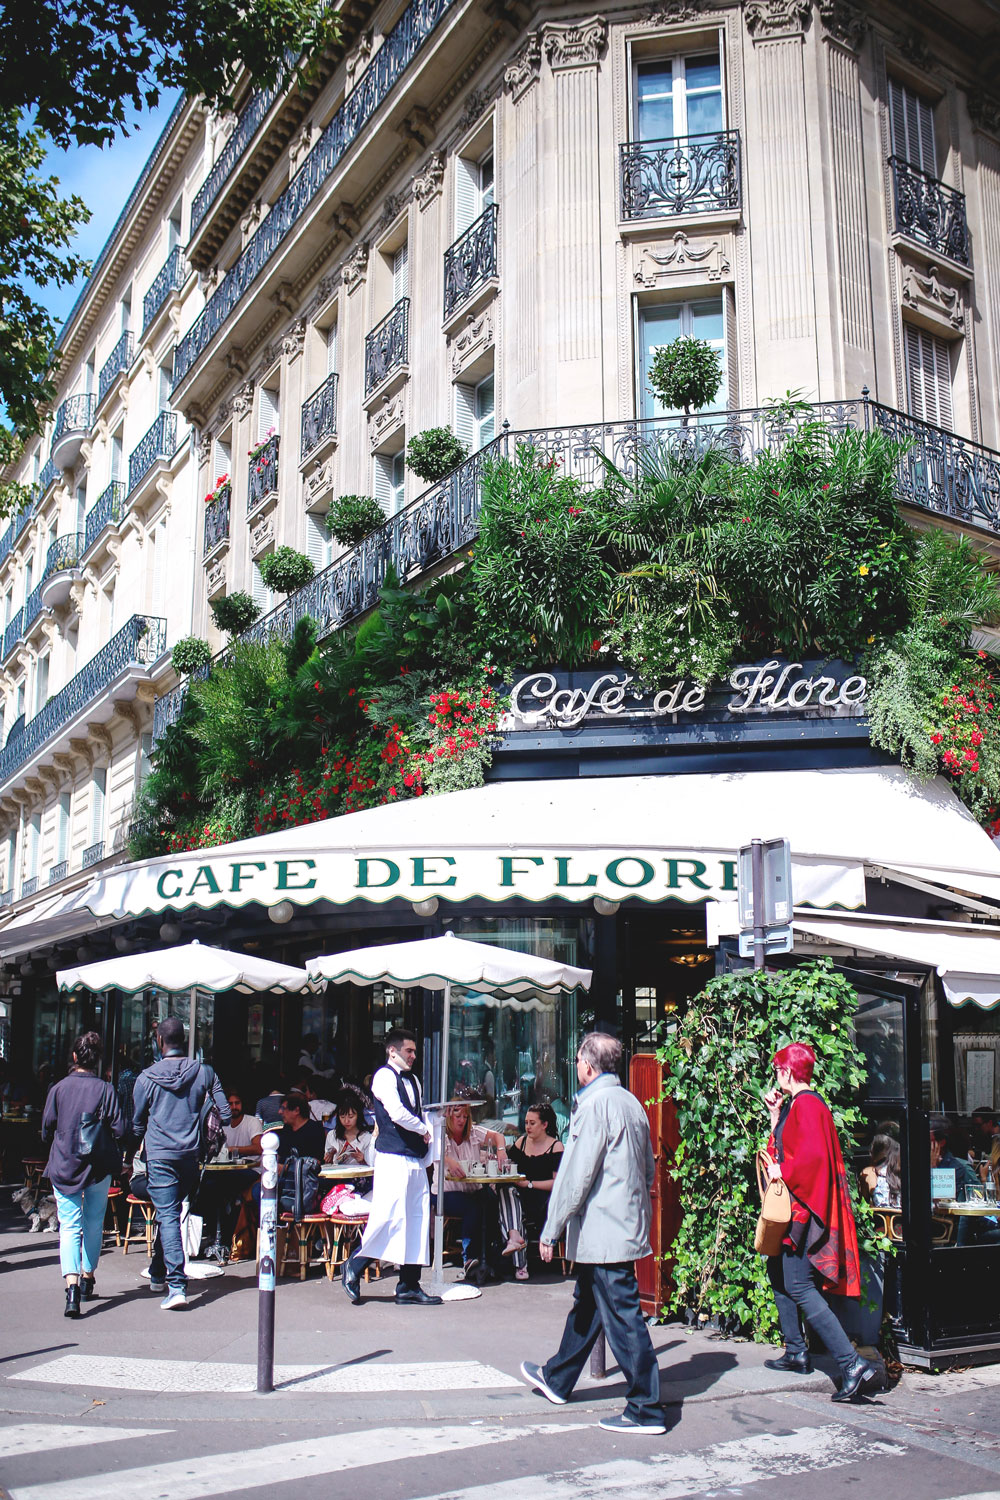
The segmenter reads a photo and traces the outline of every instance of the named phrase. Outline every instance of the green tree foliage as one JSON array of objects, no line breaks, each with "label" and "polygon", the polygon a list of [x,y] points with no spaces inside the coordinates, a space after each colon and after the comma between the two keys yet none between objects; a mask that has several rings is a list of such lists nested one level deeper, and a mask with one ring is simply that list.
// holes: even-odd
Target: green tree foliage
[{"label": "green tree foliage", "polygon": [[466,458],[469,449],[447,426],[425,430],[409,440],[406,450],[406,466],[427,483],[436,483]]},{"label": "green tree foliage", "polygon": [[208,665],[213,656],[208,641],[202,638],[192,636],[179,639],[172,650],[171,663],[177,675],[188,675]]},{"label": "green tree foliage", "polygon": [[374,497],[351,494],[338,497],[331,502],[326,517],[327,528],[332,536],[344,546],[356,546],[368,536],[382,527],[386,521],[386,514]]},{"label": "green tree foliage", "polygon": [[[856,1099],[867,1074],[852,1028],[858,998],[848,981],[836,973],[827,959],[774,973],[747,969],[713,980],[693,1002],[657,1055],[666,1068],[665,1094],[676,1103],[680,1143],[670,1170],[677,1183],[684,1216],[671,1253],[674,1261],[672,1309],[717,1318],[727,1329],[743,1331],[762,1341],[775,1340],[779,1328],[763,1259],[752,1248],[759,1203],[754,1167],[756,1151],[768,1143],[769,1123],[762,1096],[772,1086],[771,1057],[792,1040],[812,1045],[818,1057],[814,1085],[831,1108],[849,1169],[852,1144],[862,1125]],[[874,1251],[871,1212],[854,1191],[853,1198],[860,1239]]]},{"label": "green tree foliage", "polygon": [[257,563],[260,575],[266,587],[280,594],[288,595],[305,586],[315,574],[315,566],[306,555],[287,545],[276,547],[273,553],[263,555]]},{"label": "green tree foliage", "polygon": [[656,349],[650,364],[649,383],[651,391],[667,410],[683,409],[686,417],[692,408],[697,409],[710,405],[717,395],[722,383],[721,356],[705,341],[689,336],[681,336]]},{"label": "green tree foliage", "polygon": [[225,595],[210,602],[211,612],[218,628],[230,635],[237,635],[250,628],[260,616],[260,609],[250,594],[243,591],[237,591],[231,594]]}]

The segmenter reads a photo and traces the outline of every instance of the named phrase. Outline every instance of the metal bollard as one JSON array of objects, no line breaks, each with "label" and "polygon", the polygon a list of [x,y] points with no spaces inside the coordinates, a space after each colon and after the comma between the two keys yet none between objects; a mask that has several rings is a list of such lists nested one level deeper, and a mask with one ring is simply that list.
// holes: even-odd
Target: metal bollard
[{"label": "metal bollard", "polygon": [[262,1138],[262,1166],[260,1207],[258,1334],[257,1393],[273,1392],[274,1354],[274,1328],[277,1212],[277,1164],[278,1134],[269,1130]]}]

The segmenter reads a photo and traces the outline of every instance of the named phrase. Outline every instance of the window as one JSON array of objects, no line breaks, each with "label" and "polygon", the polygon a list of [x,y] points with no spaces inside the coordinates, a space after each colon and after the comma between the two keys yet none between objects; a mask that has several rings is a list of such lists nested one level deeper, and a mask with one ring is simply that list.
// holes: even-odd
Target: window
[{"label": "window", "polygon": [[123,434],[121,428],[111,437],[111,463],[110,478],[112,482],[118,481],[122,478],[123,460]]},{"label": "window", "polygon": [[936,178],[937,174],[937,158],[934,127],[934,113],[930,103],[897,81],[889,78],[890,127],[893,155]]},{"label": "window", "polygon": [[33,589],[34,575],[34,559],[33,555],[29,555],[26,561],[24,575],[24,598],[26,603]]},{"label": "window", "polygon": [[90,834],[89,843],[93,845],[102,842],[104,837],[107,778],[107,768],[96,768],[92,774],[91,783]]},{"label": "window", "polygon": [[306,551],[317,572],[322,571],[333,561],[333,539],[328,531],[323,514],[306,512]]},{"label": "window", "polygon": [[86,362],[84,373],[84,393],[91,394],[96,390],[95,373],[95,355],[93,351]]},{"label": "window", "polygon": [[15,718],[21,718],[25,713],[26,690],[25,679],[21,678],[17,685],[17,708]]},{"label": "window", "polygon": [[146,780],[152,769],[151,757],[153,741],[153,735],[149,732],[144,732],[140,738],[139,763],[139,786]]},{"label": "window", "polygon": [[213,448],[213,466],[212,479],[213,489],[225,476],[231,476],[231,442],[216,439]]},{"label": "window", "polygon": [[16,833],[11,833],[8,838],[7,847],[6,873],[5,888],[9,890],[13,888],[16,877],[16,860],[17,838]]},{"label": "window", "polygon": [[492,373],[477,385],[456,385],[455,390],[455,432],[459,439],[465,443],[470,453],[476,452],[491,442],[495,434],[495,379]]},{"label": "window", "polygon": [[41,821],[41,813],[34,813],[26,825],[26,880],[38,876],[38,870],[40,847]]},{"label": "window", "polygon": [[639,390],[636,404],[643,418],[669,415],[649,390],[649,371],[654,352],[680,336],[693,336],[706,341],[722,355],[723,379],[715,402],[705,410],[712,411],[724,410],[727,404],[727,382],[724,299],[720,296],[695,302],[678,302],[639,308],[638,365]]},{"label": "window", "polygon": [[76,511],[75,530],[79,533],[83,532],[85,525],[87,492],[85,483],[77,487],[75,498],[76,504]]},{"label": "window", "polygon": [[182,207],[179,202],[175,207],[168,221],[168,253],[172,251],[181,243]]},{"label": "window", "polygon": [[636,62],[634,83],[635,115],[635,138],[639,141],[654,141],[720,131],[725,127],[722,87],[721,61],[718,53]]},{"label": "window", "polygon": [[130,287],[128,293],[121,299],[119,316],[120,326],[120,330],[123,334],[131,331],[132,325],[132,292]]},{"label": "window", "polygon": [[253,562],[251,566],[251,596],[263,615],[267,613],[274,607],[274,598],[272,593],[265,585],[257,563]]},{"label": "window", "polygon": [[49,676],[50,658],[49,654],[44,654],[38,658],[36,670],[35,689],[35,713],[39,713],[49,697]]},{"label": "window", "polygon": [[494,157],[492,148],[479,159],[458,157],[456,163],[456,232],[460,237],[495,200]]},{"label": "window", "polygon": [[397,514],[404,504],[405,474],[405,463],[404,450],[400,449],[396,454],[377,456],[375,462],[375,496],[388,518]]},{"label": "window", "polygon": [[408,242],[404,241],[392,254],[390,258],[390,263],[392,275],[392,295],[393,305],[408,295]]},{"label": "window", "polygon": [[5,631],[10,622],[13,610],[12,606],[13,594],[13,590],[9,589],[4,593],[3,612],[3,628]]},{"label": "window", "polygon": [[949,430],[952,426],[952,390],[951,347],[948,341],[910,325],[905,326],[905,345],[908,409],[911,415],[924,421]]},{"label": "window", "polygon": [[168,547],[167,520],[163,517],[153,528],[150,535],[151,551],[150,608],[154,617],[162,618],[166,616],[169,593],[169,574],[170,568]]},{"label": "window", "polygon": [[258,415],[258,442],[266,439],[269,433],[279,431],[280,406],[280,398],[278,390],[261,387],[259,394]]},{"label": "window", "polygon": [[56,856],[55,863],[60,864],[68,859],[69,849],[71,806],[71,795],[68,791],[59,795],[56,813]]},{"label": "window", "polygon": [[173,362],[169,362],[158,367],[158,410],[163,411],[169,409],[171,396]]}]

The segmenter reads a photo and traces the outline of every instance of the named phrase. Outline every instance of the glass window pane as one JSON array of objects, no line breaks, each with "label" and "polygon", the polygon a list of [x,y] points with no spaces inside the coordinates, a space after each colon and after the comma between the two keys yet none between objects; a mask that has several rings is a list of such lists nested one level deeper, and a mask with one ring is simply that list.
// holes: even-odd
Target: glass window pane
[{"label": "glass window pane", "polygon": [[694,337],[720,344],[724,333],[723,311],[721,298],[714,298],[710,300],[690,304],[691,318],[691,332]]},{"label": "glass window pane", "polygon": [[865,1058],[868,1074],[864,1092],[868,1098],[900,1098],[904,1096],[903,1005],[901,999],[874,994],[867,994],[859,990],[855,1030],[857,1043]]},{"label": "glass window pane", "polygon": [[687,97],[687,135],[693,135],[717,132],[723,130],[722,100],[721,93],[698,94],[693,96],[689,93]]},{"label": "glass window pane", "polygon": [[686,86],[688,90],[721,87],[721,65],[718,55],[703,56],[686,58],[684,62]]},{"label": "glass window pane", "polygon": [[674,133],[672,68],[669,63],[658,62],[640,65],[637,70],[637,136],[640,141],[649,141],[671,137]]}]

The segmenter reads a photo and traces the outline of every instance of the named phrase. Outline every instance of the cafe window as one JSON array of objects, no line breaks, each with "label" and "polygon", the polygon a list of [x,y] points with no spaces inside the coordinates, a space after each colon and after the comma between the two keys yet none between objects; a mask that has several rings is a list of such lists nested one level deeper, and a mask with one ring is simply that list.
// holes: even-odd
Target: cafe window
[{"label": "cafe window", "polygon": [[723,411],[727,405],[728,382],[724,299],[721,293],[715,297],[687,302],[675,302],[638,307],[638,381],[637,406],[641,417],[650,418],[677,414],[664,408],[649,389],[649,373],[655,351],[683,335],[702,339],[720,354],[722,365],[722,380],[715,401],[704,409],[710,412]]},{"label": "cafe window", "polygon": [[721,61],[719,52],[635,61],[633,77],[634,115],[634,139],[642,143],[722,131],[725,127]]}]

